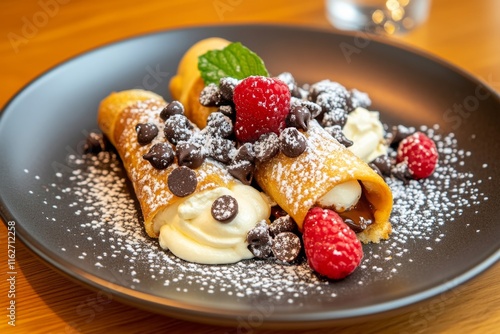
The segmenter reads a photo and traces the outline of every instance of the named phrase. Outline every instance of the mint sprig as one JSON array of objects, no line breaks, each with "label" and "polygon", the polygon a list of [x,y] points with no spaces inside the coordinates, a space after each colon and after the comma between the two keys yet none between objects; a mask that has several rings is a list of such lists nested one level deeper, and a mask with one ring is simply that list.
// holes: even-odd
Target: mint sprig
[{"label": "mint sprig", "polygon": [[234,42],[219,50],[211,50],[198,57],[198,68],[206,86],[211,83],[218,84],[220,79],[224,77],[232,77],[238,79],[243,79],[251,75],[270,76],[262,59],[255,53],[243,45],[239,42]]}]

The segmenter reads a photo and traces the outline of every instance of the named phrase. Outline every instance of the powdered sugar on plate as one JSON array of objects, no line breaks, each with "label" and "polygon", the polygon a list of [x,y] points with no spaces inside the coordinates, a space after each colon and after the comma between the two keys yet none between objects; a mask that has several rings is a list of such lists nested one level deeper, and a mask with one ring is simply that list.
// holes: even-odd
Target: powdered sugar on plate
[{"label": "powdered sugar on plate", "polygon": [[72,259],[75,265],[92,263],[92,274],[114,277],[114,283],[133,289],[150,293],[155,290],[160,296],[163,289],[179,294],[222,295],[232,300],[257,300],[264,298],[278,304],[302,304],[307,297],[317,300],[334,298],[352,292],[353,287],[362,286],[376,280],[391,280],[413,262],[415,242],[419,251],[432,254],[436,245],[446,239],[446,226],[460,223],[464,229],[467,223],[457,221],[465,210],[479,211],[480,204],[489,199],[480,189],[481,181],[467,170],[467,165],[474,158],[472,152],[461,150],[454,134],[440,134],[438,127],[430,128],[422,127],[421,130],[436,142],[440,157],[436,171],[430,178],[417,181],[412,179],[407,185],[395,177],[386,179],[393,192],[394,204],[391,220],[394,229],[390,239],[383,242],[364,246],[365,256],[360,266],[353,275],[340,282],[331,282],[318,277],[310,270],[304,257],[292,264],[286,264],[274,259],[262,260],[248,260],[226,265],[204,265],[186,262],[161,249],[157,241],[148,237],[143,229],[141,212],[119,159],[114,152],[102,152],[97,155],[68,156],[68,165],[72,171],[58,172],[55,176],[56,182],[46,184],[26,168],[25,173],[36,180],[34,184],[44,189],[42,197],[39,188],[34,188],[28,193],[45,203],[47,208],[43,224],[61,224],[66,230],[67,239],[60,240],[59,251]]}]

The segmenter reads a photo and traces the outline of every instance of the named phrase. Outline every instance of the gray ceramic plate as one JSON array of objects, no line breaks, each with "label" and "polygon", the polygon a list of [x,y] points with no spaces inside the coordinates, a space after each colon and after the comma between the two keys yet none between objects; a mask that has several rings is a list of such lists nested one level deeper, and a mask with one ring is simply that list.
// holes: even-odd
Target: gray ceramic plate
[{"label": "gray ceramic plate", "polygon": [[[139,37],[102,47],[65,62],[37,78],[14,97],[4,109],[0,121],[0,203],[3,220],[16,222],[18,237],[38,256],[65,274],[90,287],[100,290],[102,298],[115,298],[140,307],[181,318],[251,327],[264,323],[307,326],[328,323],[348,322],[386,314],[449,291],[494,264],[500,256],[498,169],[500,146],[498,136],[500,97],[478,80],[451,65],[423,53],[359,34],[353,35],[282,26],[222,26],[169,31]],[[427,125],[438,137],[442,158],[438,176],[431,180],[415,184],[406,192],[397,181],[391,181],[397,195],[393,239],[378,245],[366,245],[363,265],[351,276],[341,282],[327,282],[311,274],[306,264],[288,265],[253,260],[227,266],[207,266],[188,264],[160,250],[155,241],[147,238],[142,230],[140,212],[120,167],[101,162],[94,168],[91,161],[78,161],[86,134],[96,128],[96,112],[99,101],[112,91],[140,87],[153,90],[169,99],[167,87],[181,56],[195,42],[208,36],[219,36],[245,44],[262,56],[273,75],[289,70],[300,83],[309,83],[328,78],[369,93],[375,110],[381,110],[382,120],[388,124]],[[429,200],[415,201],[424,192]]]}]

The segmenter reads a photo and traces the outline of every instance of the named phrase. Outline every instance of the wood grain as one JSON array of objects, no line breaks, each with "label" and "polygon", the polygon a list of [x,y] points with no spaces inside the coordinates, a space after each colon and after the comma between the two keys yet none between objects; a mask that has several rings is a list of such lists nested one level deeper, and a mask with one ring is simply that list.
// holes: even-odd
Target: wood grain
[{"label": "wood grain", "polygon": [[[76,0],[2,0],[0,7],[2,13],[0,47],[1,68],[0,77],[0,105],[5,105],[10,98],[32,79],[64,60],[99,46],[125,38],[166,29],[193,26],[238,23],[283,23],[332,29],[324,15],[324,1],[258,0],[185,0],[155,0],[141,2],[129,0],[92,1]],[[0,282],[0,333],[156,333],[160,332],[179,333],[238,333],[236,329],[193,323],[162,316],[126,305],[83,287],[49,268],[30,252],[20,241],[16,241],[16,327],[7,325],[8,304],[7,231],[5,224],[0,224],[0,248],[2,275]],[[434,0],[428,21],[422,26],[406,35],[393,37],[402,43],[427,51],[460,67],[483,80],[494,89],[500,92],[500,19],[500,1]],[[334,328],[304,330],[299,333],[497,333],[500,325],[500,265],[496,264],[480,276],[446,294],[412,307],[400,314],[375,321]],[[285,331],[260,330],[256,328],[246,332],[273,333],[285,333]]]}]

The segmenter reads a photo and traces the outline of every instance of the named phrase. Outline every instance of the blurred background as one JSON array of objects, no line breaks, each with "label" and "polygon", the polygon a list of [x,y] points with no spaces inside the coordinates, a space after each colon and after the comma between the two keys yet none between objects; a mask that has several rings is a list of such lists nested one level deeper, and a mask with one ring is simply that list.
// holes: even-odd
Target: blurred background
[{"label": "blurred background", "polygon": [[[162,30],[192,26],[240,23],[272,23],[311,26],[335,30],[327,16],[326,7],[328,0],[275,0],[271,1],[239,0],[215,0],[155,1],[139,2],[135,0],[106,1],[86,0],[2,0],[0,4],[1,22],[0,56],[3,75],[6,81],[1,82],[0,105],[4,105],[10,97],[25,84],[39,74],[64,60],[96,47],[125,38]],[[500,1],[494,0],[434,0],[431,4],[426,22],[404,35],[393,35],[389,37],[437,55],[488,80],[488,75],[493,77],[490,81],[500,81],[498,58],[500,51]],[[476,64],[479,57],[481,62]]]}]

